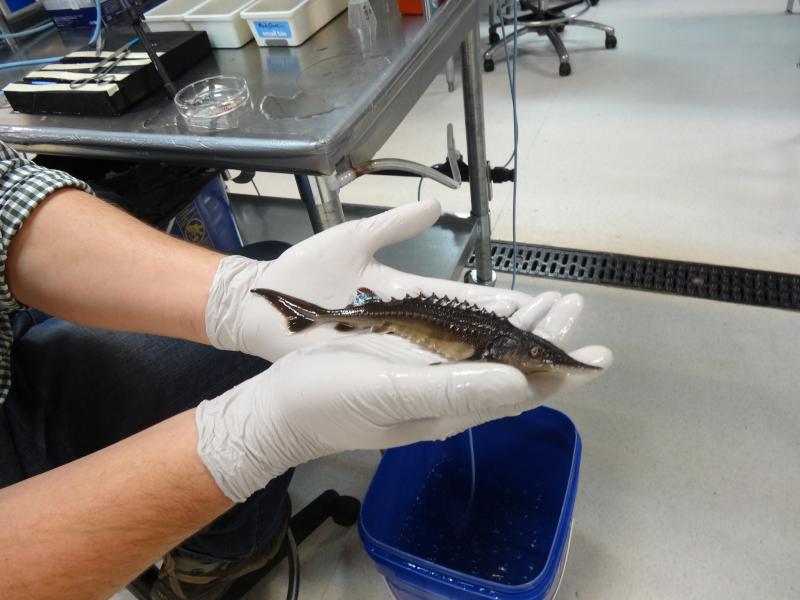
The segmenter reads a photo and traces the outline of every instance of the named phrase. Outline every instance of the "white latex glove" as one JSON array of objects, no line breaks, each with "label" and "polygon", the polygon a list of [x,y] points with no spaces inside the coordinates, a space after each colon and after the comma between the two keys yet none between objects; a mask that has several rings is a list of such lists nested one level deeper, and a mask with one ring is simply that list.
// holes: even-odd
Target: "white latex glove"
[{"label": "white latex glove", "polygon": [[242,502],[276,476],[305,461],[346,450],[388,448],[423,440],[442,439],[483,422],[520,413],[539,402],[522,373],[505,365],[475,362],[428,365],[431,354],[400,338],[367,333],[354,335],[327,344],[302,348],[279,359],[271,368],[216,398],[202,402],[196,409],[199,455],[221,490],[233,501]]},{"label": "white latex glove", "polygon": [[[415,236],[434,224],[442,211],[437,201],[427,200],[390,210],[371,218],[348,222],[320,233],[296,245],[272,262],[258,261],[236,256],[227,257],[221,261],[210,291],[206,312],[206,329],[210,341],[216,348],[241,351],[273,361],[296,349],[346,336],[327,325],[310,328],[302,333],[292,334],[288,331],[285,318],[264,298],[251,293],[254,288],[268,288],[306,300],[326,308],[342,308],[352,301],[359,287],[369,287],[385,300],[422,293],[465,300],[506,317],[516,326],[557,342],[572,329],[582,309],[582,298],[574,294],[562,298],[557,292],[547,292],[534,297],[520,292],[418,276],[395,270],[376,261],[373,256],[381,248]],[[582,359],[586,362],[602,361],[608,350],[602,349]]]}]

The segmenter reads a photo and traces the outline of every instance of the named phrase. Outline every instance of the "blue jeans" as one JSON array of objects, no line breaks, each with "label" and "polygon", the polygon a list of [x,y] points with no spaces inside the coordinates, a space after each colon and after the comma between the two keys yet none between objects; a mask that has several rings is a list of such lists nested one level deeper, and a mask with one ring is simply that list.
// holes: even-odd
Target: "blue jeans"
[{"label": "blue jeans", "polygon": [[[15,339],[12,351],[12,388],[6,403],[0,409],[0,487],[52,469],[103,448],[218,395],[269,367],[269,363],[259,358],[180,340],[144,334],[123,333],[82,327],[32,310],[17,314],[14,323]],[[200,558],[242,560],[262,547],[282,528],[282,507],[292,474],[291,470],[181,544],[177,551]],[[276,257],[289,245],[277,242],[266,242],[246,247],[239,254],[267,261]]]}]

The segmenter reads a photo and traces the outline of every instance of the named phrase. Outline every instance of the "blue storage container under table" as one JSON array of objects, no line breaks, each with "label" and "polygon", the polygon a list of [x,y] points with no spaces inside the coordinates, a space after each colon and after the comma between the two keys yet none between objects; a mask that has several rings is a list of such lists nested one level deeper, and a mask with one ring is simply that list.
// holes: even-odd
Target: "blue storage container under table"
[{"label": "blue storage container under table", "polygon": [[569,417],[553,409],[541,407],[521,415],[488,423],[473,429],[475,453],[475,489],[473,495],[469,439],[466,432],[442,442],[419,443],[385,452],[363,503],[359,526],[363,544],[397,599],[477,598],[542,600],[554,597],[566,558],[579,472],[581,449],[580,437]]}]

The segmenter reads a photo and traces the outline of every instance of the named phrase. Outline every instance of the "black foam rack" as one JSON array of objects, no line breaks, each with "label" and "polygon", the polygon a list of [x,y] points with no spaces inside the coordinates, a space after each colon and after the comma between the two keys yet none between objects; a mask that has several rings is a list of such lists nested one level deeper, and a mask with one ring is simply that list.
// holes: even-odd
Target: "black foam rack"
[{"label": "black foam rack", "polygon": [[[91,116],[111,116],[120,115],[148,95],[162,87],[162,81],[140,41],[131,44],[126,54],[108,73],[115,76],[115,81],[92,82],[73,88],[69,84],[77,79],[91,76],[102,61],[130,42],[130,37],[110,36],[105,45],[106,49],[98,56],[93,46],[88,46],[64,56],[60,62],[44,65],[33,70],[20,80],[6,85],[4,93],[12,108],[22,113]],[[209,54],[211,49],[207,34],[203,31],[150,32],[149,37],[170,78],[175,78]]]}]

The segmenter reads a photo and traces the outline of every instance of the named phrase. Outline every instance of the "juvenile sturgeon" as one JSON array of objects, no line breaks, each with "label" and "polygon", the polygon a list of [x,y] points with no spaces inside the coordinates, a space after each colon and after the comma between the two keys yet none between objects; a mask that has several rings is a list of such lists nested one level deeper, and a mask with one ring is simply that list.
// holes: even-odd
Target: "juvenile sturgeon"
[{"label": "juvenile sturgeon", "polygon": [[255,289],[250,291],[265,298],[287,319],[289,331],[296,333],[318,324],[335,323],[337,330],[370,329],[374,332],[392,333],[416,343],[449,359],[458,361],[471,360],[497,362],[512,366],[527,374],[545,371],[600,370],[598,367],[577,361],[555,345],[539,336],[515,327],[507,319],[468,303],[444,297],[418,295],[384,301],[368,288],[359,288],[352,303],[340,309],[326,309],[301,299],[267,289]]}]

